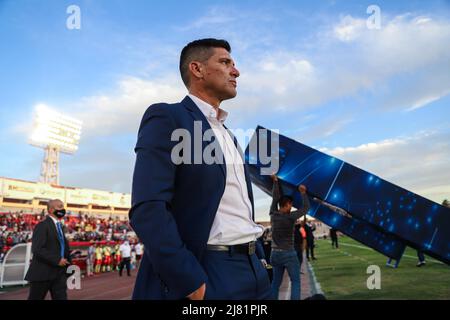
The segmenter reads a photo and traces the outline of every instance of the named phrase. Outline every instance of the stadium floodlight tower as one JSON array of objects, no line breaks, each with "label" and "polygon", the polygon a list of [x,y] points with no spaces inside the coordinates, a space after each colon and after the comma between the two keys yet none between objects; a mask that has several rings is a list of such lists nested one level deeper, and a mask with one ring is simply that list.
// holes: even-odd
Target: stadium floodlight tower
[{"label": "stadium floodlight tower", "polygon": [[33,131],[30,138],[30,145],[45,149],[45,154],[41,169],[40,182],[50,184],[54,184],[59,185],[59,156],[60,152],[72,155],[77,151],[80,139],[82,126],[82,122],[71,117],[63,115],[51,109],[45,105],[40,104],[36,106],[36,112]]}]

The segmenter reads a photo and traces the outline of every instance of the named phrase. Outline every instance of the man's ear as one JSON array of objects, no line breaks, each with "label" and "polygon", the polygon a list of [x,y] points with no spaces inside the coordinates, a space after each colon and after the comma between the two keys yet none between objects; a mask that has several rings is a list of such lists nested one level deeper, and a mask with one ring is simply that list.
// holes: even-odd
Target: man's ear
[{"label": "man's ear", "polygon": [[191,72],[191,76],[198,78],[203,78],[203,68],[204,68],[201,62],[195,61],[191,61],[189,64],[189,71]]}]

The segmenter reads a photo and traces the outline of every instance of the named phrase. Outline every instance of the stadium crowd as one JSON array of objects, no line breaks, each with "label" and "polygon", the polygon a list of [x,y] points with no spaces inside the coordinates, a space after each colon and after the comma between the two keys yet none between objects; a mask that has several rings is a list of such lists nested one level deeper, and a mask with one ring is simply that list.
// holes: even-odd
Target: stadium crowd
[{"label": "stadium crowd", "polygon": [[[118,217],[114,218],[98,218],[80,214],[75,215],[71,214],[66,215],[63,219],[66,236],[69,241],[75,241],[79,242],[88,241],[119,241],[124,240],[132,229],[127,221],[121,221]],[[25,213],[21,212],[0,212],[0,261],[2,261],[9,249],[18,244],[31,241],[33,228],[46,217],[44,212],[36,214]]]}]

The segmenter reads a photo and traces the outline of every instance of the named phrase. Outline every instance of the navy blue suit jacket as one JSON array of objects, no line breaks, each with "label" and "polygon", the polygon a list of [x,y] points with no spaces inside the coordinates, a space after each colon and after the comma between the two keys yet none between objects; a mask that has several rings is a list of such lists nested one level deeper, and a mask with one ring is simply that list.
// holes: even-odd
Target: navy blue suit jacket
[{"label": "navy blue suit jacket", "polygon": [[[194,156],[194,121],[200,121],[202,125],[202,133],[211,127],[201,111],[190,98],[186,97],[180,103],[170,104],[161,103],[150,106],[144,114],[139,130],[136,148],[136,161],[133,179],[132,194],[132,207],[130,211],[130,223],[140,239],[144,243],[145,251],[140,267],[133,294],[133,299],[182,299],[197,289],[207,281],[207,275],[202,267],[202,258],[205,251],[210,232],[219,204],[224,192],[226,180],[226,166],[222,164],[181,164],[175,165],[171,159],[172,148],[180,142],[171,140],[172,131],[180,127],[190,132],[192,138],[190,142],[192,149],[192,160]],[[246,169],[245,171],[248,193],[253,209],[253,197],[250,178]],[[202,151],[207,145],[212,142],[202,142]]]}]

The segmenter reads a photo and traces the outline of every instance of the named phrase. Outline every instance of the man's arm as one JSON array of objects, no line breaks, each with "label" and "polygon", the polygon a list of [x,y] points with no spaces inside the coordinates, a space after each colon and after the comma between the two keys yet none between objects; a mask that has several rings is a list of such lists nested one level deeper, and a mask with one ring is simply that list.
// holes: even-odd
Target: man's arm
[{"label": "man's arm", "polygon": [[303,204],[302,208],[298,210],[291,213],[292,219],[298,220],[296,219],[298,219],[302,216],[306,215],[310,207],[310,204],[309,199],[306,193],[306,188],[304,185],[300,185],[298,188],[299,192],[300,192]]},{"label": "man's arm", "polygon": [[153,105],[147,111],[143,118],[139,132],[136,148],[136,161],[133,181],[132,200],[133,204],[130,213],[130,224],[144,244],[146,254],[148,254],[155,272],[175,297],[182,298],[188,296],[206,283],[207,276],[196,257],[186,247],[179,234],[177,226],[171,211],[170,203],[172,199],[175,186],[175,177],[176,167],[171,158],[171,152],[174,144],[171,140],[171,134],[176,127],[167,108],[162,105]]},{"label": "man's arm", "polygon": [[267,266],[267,262],[266,257],[263,246],[263,242],[262,237],[261,237],[256,240],[256,254],[259,259],[262,263],[265,268]]},{"label": "man's arm", "polygon": [[46,248],[47,238],[47,233],[45,229],[46,225],[43,223],[39,223],[35,228],[33,232],[32,243],[32,252],[34,257],[52,266],[58,266],[61,259],[59,253],[55,253],[50,251]]},{"label": "man's arm", "polygon": [[263,246],[263,242],[262,237],[261,237],[257,239],[255,245],[255,249],[257,257],[261,260],[266,258]]},{"label": "man's arm", "polygon": [[278,211],[278,202],[280,199],[282,195],[282,191],[278,181],[278,177],[276,175],[272,175],[271,177],[273,181],[272,194],[272,201],[271,205],[270,210],[271,213],[277,211]]},{"label": "man's arm", "polygon": [[65,236],[64,235],[65,247],[65,258],[68,262],[70,265],[72,262],[72,256],[70,254],[70,247],[69,242]]}]

